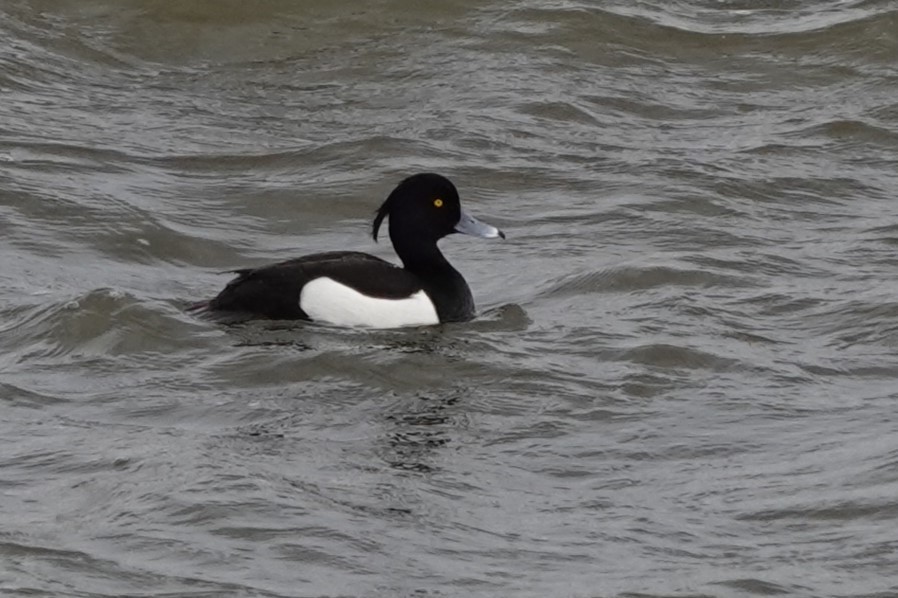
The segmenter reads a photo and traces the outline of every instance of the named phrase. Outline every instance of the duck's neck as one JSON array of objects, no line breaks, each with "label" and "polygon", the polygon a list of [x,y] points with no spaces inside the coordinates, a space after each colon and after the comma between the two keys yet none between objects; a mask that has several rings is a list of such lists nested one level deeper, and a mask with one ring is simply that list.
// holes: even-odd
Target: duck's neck
[{"label": "duck's neck", "polygon": [[424,243],[419,242],[413,243],[406,243],[398,239],[391,239],[396,252],[403,263],[405,269],[420,276],[426,276],[435,273],[444,273],[448,270],[455,271],[438,248],[436,242]]}]

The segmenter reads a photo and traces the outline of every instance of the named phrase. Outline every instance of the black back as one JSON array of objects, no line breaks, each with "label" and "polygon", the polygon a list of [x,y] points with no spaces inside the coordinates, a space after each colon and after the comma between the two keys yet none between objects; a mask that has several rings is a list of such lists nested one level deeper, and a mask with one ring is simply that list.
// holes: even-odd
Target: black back
[{"label": "black back", "polygon": [[324,276],[351,287],[366,295],[388,299],[402,299],[422,289],[421,283],[397,266],[374,256],[359,252],[326,252],[301,257],[254,269],[237,270],[238,277],[231,281],[208,305],[209,310],[253,314],[275,319],[310,319],[299,304],[302,287],[311,280]]}]

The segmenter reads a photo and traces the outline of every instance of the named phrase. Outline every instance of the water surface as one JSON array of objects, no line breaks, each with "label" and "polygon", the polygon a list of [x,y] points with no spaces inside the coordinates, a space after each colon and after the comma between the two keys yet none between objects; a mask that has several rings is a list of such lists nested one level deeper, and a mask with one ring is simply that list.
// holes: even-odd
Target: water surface
[{"label": "water surface", "polygon": [[[204,3],[31,0],[0,6],[0,382],[0,592],[10,596],[135,597],[487,596],[588,597],[808,596],[875,597],[898,596],[898,421],[896,417],[898,282],[898,5],[894,1],[450,2],[426,7],[409,1]],[[183,313],[188,302],[213,295],[229,278],[219,272],[323,250],[353,248],[394,260],[391,248],[368,237],[372,213],[400,178],[417,171],[438,171],[455,180],[467,209],[509,233],[507,242],[450,237],[441,246],[473,288],[480,316],[472,323],[393,331],[344,330],[318,325],[263,322],[227,327]]]}]

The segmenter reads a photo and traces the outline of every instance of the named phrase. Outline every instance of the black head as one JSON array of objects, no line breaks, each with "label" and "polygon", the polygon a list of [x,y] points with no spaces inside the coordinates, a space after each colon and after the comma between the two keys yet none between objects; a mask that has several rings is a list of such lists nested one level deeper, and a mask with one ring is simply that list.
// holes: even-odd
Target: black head
[{"label": "black head", "polygon": [[379,229],[384,218],[389,216],[389,231],[391,239],[396,243],[398,237],[415,238],[425,242],[434,242],[454,232],[462,214],[458,192],[452,182],[440,175],[431,173],[423,173],[411,176],[405,179],[397,186],[378,210],[373,223],[372,236],[377,241]]}]

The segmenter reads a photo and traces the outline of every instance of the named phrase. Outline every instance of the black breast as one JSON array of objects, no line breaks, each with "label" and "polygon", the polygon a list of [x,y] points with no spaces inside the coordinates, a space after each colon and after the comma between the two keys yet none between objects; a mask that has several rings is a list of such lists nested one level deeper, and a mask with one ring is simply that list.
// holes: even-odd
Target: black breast
[{"label": "black breast", "polygon": [[440,322],[450,322],[467,321],[473,318],[475,314],[475,307],[472,295],[469,287],[460,273],[446,263],[446,267],[424,274],[418,275],[424,289],[435,305]]}]

